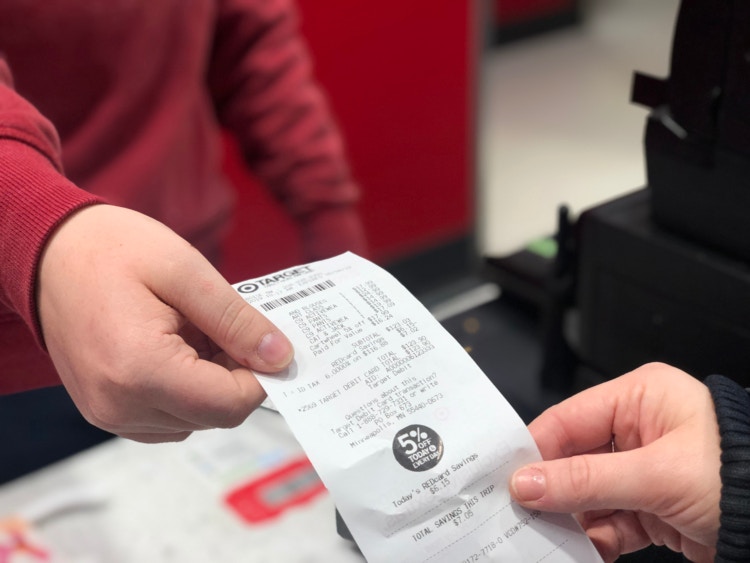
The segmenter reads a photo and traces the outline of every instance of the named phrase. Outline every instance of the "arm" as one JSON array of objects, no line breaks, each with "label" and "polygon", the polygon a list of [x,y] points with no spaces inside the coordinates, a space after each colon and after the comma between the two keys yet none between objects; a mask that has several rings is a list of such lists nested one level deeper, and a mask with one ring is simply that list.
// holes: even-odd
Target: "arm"
[{"label": "arm", "polygon": [[[0,93],[0,270],[0,305],[25,318],[40,346],[46,346],[57,372],[85,419],[101,428],[139,441],[150,442],[185,439],[193,430],[239,425],[266,395],[248,368],[271,373],[282,369],[292,360],[292,346],[276,327],[244,301],[199,252],[161,223],[130,210],[102,204],[66,180],[56,166],[58,150],[53,128],[11,89],[8,68],[2,62]],[[22,364],[14,375],[21,378],[25,372]]]},{"label": "arm", "polygon": [[297,20],[291,0],[256,1],[250,0],[223,0],[217,17],[216,36],[209,76],[209,83],[221,123],[237,137],[249,166],[274,193],[300,225],[307,259],[323,258],[348,249],[364,255],[366,248],[363,229],[356,210],[360,188],[353,182],[345,157],[341,136],[320,89],[313,79],[309,55],[297,28]]},{"label": "arm", "polygon": [[4,60],[0,57],[0,265],[0,302],[7,308],[18,314],[40,342],[40,332],[34,297],[34,291],[37,268],[42,249],[50,234],[66,217],[78,209],[97,202],[97,198],[77,188],[62,176],[59,143],[56,132],[49,122],[13,90],[10,72]]}]

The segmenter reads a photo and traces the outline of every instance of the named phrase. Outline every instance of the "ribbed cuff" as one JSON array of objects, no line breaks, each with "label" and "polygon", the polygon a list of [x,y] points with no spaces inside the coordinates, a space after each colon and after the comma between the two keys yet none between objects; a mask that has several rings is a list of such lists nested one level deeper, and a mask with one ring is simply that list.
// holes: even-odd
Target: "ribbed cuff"
[{"label": "ribbed cuff", "polygon": [[48,158],[30,146],[16,140],[0,139],[0,297],[13,310],[22,317],[33,332],[39,344],[42,345],[41,332],[36,311],[35,290],[37,271],[42,250],[50,235],[59,224],[73,212],[85,206],[100,202],[97,197],[76,187],[57,171]]},{"label": "ribbed cuff", "polygon": [[720,375],[712,375],[704,380],[711,393],[716,409],[721,438],[721,479],[722,483],[721,500],[721,523],[715,562],[750,562],[750,397],[744,389],[732,380]]}]

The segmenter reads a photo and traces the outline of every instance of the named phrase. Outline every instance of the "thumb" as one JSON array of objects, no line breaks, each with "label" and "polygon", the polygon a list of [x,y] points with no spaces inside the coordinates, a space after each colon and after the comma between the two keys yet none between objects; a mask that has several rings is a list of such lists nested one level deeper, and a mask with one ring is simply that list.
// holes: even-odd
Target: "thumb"
[{"label": "thumb", "polygon": [[231,286],[207,260],[191,247],[186,247],[186,254],[171,263],[152,280],[152,290],[165,302],[176,309],[205,334],[239,364],[261,372],[275,372],[284,368],[292,361],[293,347],[287,338],[272,322],[243,300]]},{"label": "thumb", "polygon": [[649,499],[654,497],[653,491],[663,488],[658,477],[653,475],[653,457],[650,463],[644,448],[624,452],[581,455],[567,458],[529,464],[519,469],[511,476],[510,485],[511,496],[520,504],[526,507],[545,511],[572,513],[606,509],[643,510],[648,508]]}]

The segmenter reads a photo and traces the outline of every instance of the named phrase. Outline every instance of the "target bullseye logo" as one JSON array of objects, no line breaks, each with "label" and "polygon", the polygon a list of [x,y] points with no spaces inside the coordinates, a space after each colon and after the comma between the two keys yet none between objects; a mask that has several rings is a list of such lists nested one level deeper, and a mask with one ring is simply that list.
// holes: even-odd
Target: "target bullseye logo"
[{"label": "target bullseye logo", "polygon": [[411,471],[421,472],[435,467],[443,456],[443,442],[439,435],[432,429],[424,425],[415,424],[406,427],[397,432],[393,441],[393,450],[395,458],[401,466]]},{"label": "target bullseye logo", "polygon": [[253,293],[259,289],[259,285],[257,283],[247,282],[237,287],[237,291],[240,293]]}]

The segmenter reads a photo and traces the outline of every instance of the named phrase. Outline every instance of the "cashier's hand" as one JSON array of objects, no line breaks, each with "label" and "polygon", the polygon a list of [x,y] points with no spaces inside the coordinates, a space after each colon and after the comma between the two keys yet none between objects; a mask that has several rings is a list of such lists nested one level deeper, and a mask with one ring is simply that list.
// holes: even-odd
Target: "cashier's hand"
[{"label": "cashier's hand", "polygon": [[266,397],[262,387],[247,367],[263,372],[277,372],[288,365],[294,353],[288,339],[269,321],[244,301],[202,255],[164,225],[136,212],[108,205],[96,205],[76,212],[54,232],[42,255],[37,287],[38,310],[46,346],[64,384],[83,416],[91,423],[110,432],[142,442],[178,441],[187,437],[192,431],[216,427],[232,427],[241,423]]},{"label": "cashier's hand", "polygon": [[547,410],[528,426],[545,461],[521,468],[512,476],[510,486],[513,497],[526,507],[547,511],[575,513],[605,561],[614,561],[619,555],[643,548],[650,544],[665,545],[696,562],[713,561],[719,526],[720,476],[720,441],[715,411],[708,387],[683,372],[664,364],[649,364],[619,378],[587,390]]}]

